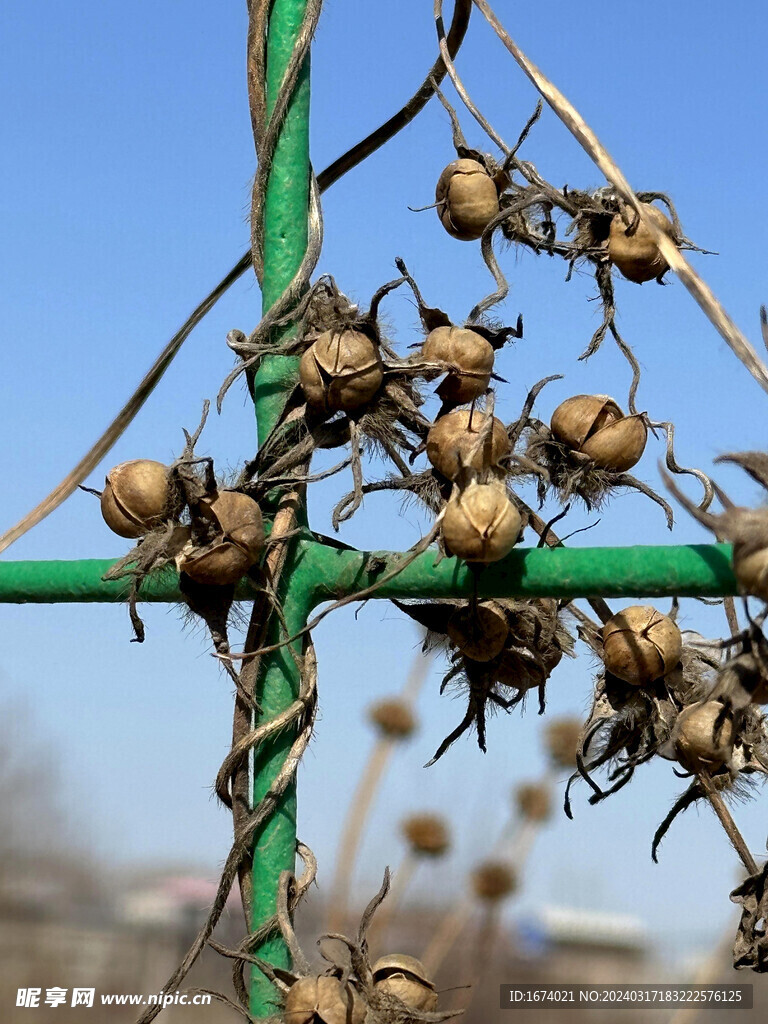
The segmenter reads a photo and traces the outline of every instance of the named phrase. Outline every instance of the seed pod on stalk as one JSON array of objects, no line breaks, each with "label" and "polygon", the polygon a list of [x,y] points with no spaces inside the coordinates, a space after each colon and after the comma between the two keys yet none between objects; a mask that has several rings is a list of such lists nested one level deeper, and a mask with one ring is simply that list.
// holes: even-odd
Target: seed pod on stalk
[{"label": "seed pod on stalk", "polygon": [[631,606],[614,615],[603,627],[602,634],[604,663],[607,671],[625,682],[639,687],[661,678],[674,669],[680,660],[682,652],[682,638],[679,628],[671,619],[650,606]]},{"label": "seed pod on stalk", "polygon": [[367,1007],[364,1001],[351,983],[344,984],[339,978],[328,975],[302,977],[295,981],[286,994],[283,1012],[284,1024],[363,1024],[367,1014]]},{"label": "seed pod on stalk", "polygon": [[525,783],[518,786],[514,793],[515,801],[519,814],[524,818],[533,822],[542,822],[548,820],[552,814],[552,795],[548,786],[543,783]]},{"label": "seed pod on stalk", "polygon": [[421,813],[409,816],[402,823],[402,833],[414,853],[420,856],[435,857],[443,856],[448,850],[450,846],[450,835],[447,823],[442,817],[427,813]]},{"label": "seed pod on stalk", "polygon": [[379,346],[364,331],[349,329],[324,331],[301,356],[299,371],[302,388],[309,404],[324,413],[355,410],[372,400],[383,384],[384,374]]},{"label": "seed pod on stalk", "polygon": [[382,737],[390,739],[406,739],[413,733],[416,727],[415,716],[407,703],[400,699],[387,699],[375,703],[369,710],[369,718]]},{"label": "seed pod on stalk", "polygon": [[501,420],[494,417],[488,438],[481,446],[477,442],[487,423],[487,416],[475,410],[456,410],[438,418],[428,432],[426,444],[426,451],[428,460],[446,479],[456,480],[464,468],[471,468],[480,472],[498,467],[500,462],[510,453],[510,444],[506,428]]},{"label": "seed pod on stalk", "polygon": [[570,398],[557,407],[551,419],[551,429],[555,438],[571,450],[589,458],[600,468],[615,472],[623,472],[633,467],[641,459],[647,440],[647,429],[644,417],[640,415],[625,416],[618,405],[612,398],[602,395],[578,395]]},{"label": "seed pod on stalk", "polygon": [[222,490],[209,497],[203,498],[199,504],[200,518],[209,522],[213,537],[201,546],[192,542],[185,548],[179,560],[179,569],[199,583],[221,586],[236,583],[258,561],[264,546],[264,533],[262,516],[258,504],[243,492]]},{"label": "seed pod on stalk", "polygon": [[513,867],[503,862],[487,861],[475,868],[471,876],[472,888],[476,897],[482,901],[497,902],[513,894],[518,887],[518,880]]},{"label": "seed pod on stalk", "polygon": [[[634,210],[627,206],[611,220],[608,244],[608,253],[611,260],[625,278],[636,283],[642,283],[662,277],[669,267],[657,245],[653,234],[637,216]],[[642,203],[641,207],[644,213],[661,229],[664,234],[677,244],[674,226],[667,216],[657,207],[647,203]]]},{"label": "seed pod on stalk", "polygon": [[519,511],[511,500],[503,482],[497,480],[486,483],[471,480],[464,489],[455,488],[446,506],[442,526],[444,542],[452,554],[468,562],[487,564],[497,561],[506,556],[516,544],[522,531],[522,521]]},{"label": "seed pod on stalk", "polygon": [[478,239],[490,222],[499,213],[499,195],[497,185],[484,165],[476,160],[463,158],[454,161],[444,168],[438,180],[435,195],[438,215],[446,231],[457,239],[470,241]]},{"label": "seed pod on stalk", "polygon": [[482,396],[489,386],[494,365],[494,350],[489,341],[476,331],[452,326],[439,326],[427,335],[422,348],[422,356],[425,361],[443,363],[451,367],[448,375],[436,391],[445,403],[456,404],[468,403]]},{"label": "seed pod on stalk", "polygon": [[427,1013],[435,1011],[437,1007],[438,997],[434,984],[428,976],[422,963],[415,957],[402,954],[389,954],[378,959],[373,966],[373,988],[378,993],[385,993],[394,997],[411,1009]]},{"label": "seed pod on stalk", "polygon": [[100,499],[102,516],[109,528],[121,537],[135,539],[144,535],[160,524],[169,513],[169,505],[171,501],[171,491],[168,466],[154,460],[138,459],[120,464],[109,471]]},{"label": "seed pod on stalk", "polygon": [[456,608],[447,623],[447,636],[463,655],[479,662],[486,662],[497,656],[503,648],[509,634],[509,627],[504,609],[499,603],[491,601],[477,603],[473,602]]},{"label": "seed pod on stalk", "polygon": [[682,710],[676,719],[672,740],[678,760],[687,770],[694,772],[717,772],[730,761],[736,735],[733,718],[723,704],[711,700],[694,704]]}]

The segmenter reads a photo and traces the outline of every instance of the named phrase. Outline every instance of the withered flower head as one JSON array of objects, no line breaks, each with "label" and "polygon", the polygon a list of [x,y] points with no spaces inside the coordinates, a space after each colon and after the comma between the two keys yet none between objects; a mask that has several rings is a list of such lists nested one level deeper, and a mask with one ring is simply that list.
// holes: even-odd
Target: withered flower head
[{"label": "withered flower head", "polygon": [[419,855],[434,857],[439,857],[446,853],[450,845],[450,834],[447,824],[443,818],[432,814],[425,813],[408,816],[402,823],[402,833],[414,852]]},{"label": "withered flower head", "polygon": [[[621,213],[617,213],[611,221],[608,245],[609,257],[625,278],[636,283],[641,283],[660,278],[669,268],[656,243],[651,231],[640,221],[633,227],[628,226]],[[676,241],[674,227],[668,217],[658,208],[650,204],[641,204],[643,211],[672,241]],[[626,207],[624,211],[631,226],[638,219],[632,207]]]},{"label": "withered flower head", "polygon": [[542,822],[548,820],[552,814],[552,796],[550,788],[544,783],[521,783],[514,791],[515,800],[519,814],[523,817],[533,822]]},{"label": "withered flower head", "polygon": [[101,513],[108,527],[121,537],[133,539],[143,536],[161,523],[167,514],[170,500],[169,468],[158,461],[139,459],[120,464],[108,472],[104,489],[101,494]]},{"label": "withered flower head", "polygon": [[451,162],[443,171],[438,180],[435,195],[438,215],[448,233],[461,240],[474,240],[479,238],[489,223],[499,213],[499,199],[497,186],[484,166],[476,160],[464,158]]},{"label": "withered flower head", "polygon": [[650,606],[630,606],[612,617],[602,628],[604,662],[607,671],[625,682],[638,686],[642,686],[664,676],[678,665],[682,652],[682,638],[679,629],[671,619]]},{"label": "withered flower head", "polygon": [[556,766],[571,770],[576,766],[576,753],[581,736],[582,724],[578,719],[569,717],[561,717],[553,720],[547,724],[544,730],[544,739],[547,752],[552,763]]},{"label": "withered flower head", "polygon": [[472,888],[476,897],[481,900],[491,902],[499,901],[514,893],[518,887],[518,880],[514,868],[509,864],[501,862],[487,861],[475,868],[471,876]]},{"label": "withered flower head", "polygon": [[369,719],[384,737],[395,739],[405,739],[413,733],[416,727],[416,721],[412,710],[405,701],[397,699],[385,699],[374,704],[369,710]]}]

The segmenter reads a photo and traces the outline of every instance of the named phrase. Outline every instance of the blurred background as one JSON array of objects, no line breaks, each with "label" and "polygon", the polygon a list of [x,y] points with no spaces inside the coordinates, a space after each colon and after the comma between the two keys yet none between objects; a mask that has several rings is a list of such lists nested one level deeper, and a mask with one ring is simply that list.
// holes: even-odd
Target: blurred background
[{"label": "blurred background", "polygon": [[[5,58],[0,71],[2,148],[4,473],[0,529],[11,525],[51,489],[100,432],[184,317],[246,250],[253,156],[244,75],[245,6],[200,3],[28,5],[12,0],[0,9]],[[208,904],[230,840],[230,821],[211,796],[211,781],[229,746],[232,689],[213,661],[206,637],[172,608],[146,607],[147,642],[135,646],[124,607],[3,606],[0,657],[3,726],[0,750],[0,1001],[4,1021],[27,1019],[12,1003],[20,986],[93,985],[105,992],[156,992],[178,959]],[[445,664],[431,662],[415,703],[418,730],[394,751],[373,805],[351,885],[350,921],[406,854],[401,824],[410,813],[437,813],[451,828],[450,850],[418,868],[385,937],[398,952],[422,953],[451,908],[464,905],[466,920],[437,977],[442,989],[472,982],[481,948],[487,965],[466,1020],[495,1020],[499,983],[529,980],[691,980],[736,923],[728,895],[739,879],[737,859],[707,807],[691,809],[673,826],[655,866],[649,856],[652,835],[683,785],[667,763],[647,765],[627,788],[596,808],[576,785],[573,822],[560,811],[568,769],[550,769],[535,703],[490,722],[487,756],[466,735],[435,767],[422,767],[464,713],[462,701],[437,695]],[[545,2],[498,12],[519,43],[580,108],[636,188],[666,190],[676,202],[688,237],[720,255],[692,258],[737,322],[756,340],[759,304],[767,300],[763,47],[768,13],[749,0],[622,6],[598,0],[583,9]],[[432,201],[438,173],[453,157],[449,118],[435,100],[411,127],[326,193],[323,271],[363,307],[402,255],[429,302],[459,321],[492,286],[476,246],[449,239],[434,212],[409,212]],[[422,642],[412,623],[390,605],[374,601],[332,615],[317,632],[321,712],[315,737],[299,773],[300,836],[319,856],[319,874],[298,926],[307,949],[323,926],[341,828],[376,739],[366,716],[371,703],[399,692]],[[620,328],[644,367],[638,404],[654,418],[675,420],[679,462],[710,470],[718,453],[766,446],[765,398],[675,279],[663,287],[616,281]],[[395,0],[374,12],[351,0],[332,0],[323,15],[313,54],[313,162],[318,171],[388,116],[415,90],[437,53],[430,3]],[[610,341],[587,363],[577,361],[600,320],[593,279],[578,272],[566,285],[562,263],[508,250],[499,257],[513,287],[499,316],[525,316],[525,337],[499,354],[498,416],[515,418],[529,387],[546,374],[563,373],[536,403],[543,420],[571,393],[607,393],[626,406],[629,369]],[[132,457],[171,460],[233,363],[224,335],[257,323],[260,305],[255,279],[247,274],[195,332],[140,415],[89,483],[98,488],[108,467]],[[535,107],[536,95],[477,13],[457,65],[474,99],[509,143]],[[515,811],[515,788],[549,773],[554,815],[530,843],[515,891],[492,913],[466,896],[475,866],[489,859]],[[122,553],[89,494],[79,493],[6,554],[12,559],[116,557]],[[596,516],[573,509],[561,532],[594,526],[573,544],[687,543],[710,539],[682,514],[671,538],[658,507],[630,493]],[[599,174],[549,110],[522,151],[554,185],[602,186]],[[427,520],[387,495],[371,495],[341,538],[368,549],[406,547],[418,540]],[[198,447],[224,472],[253,454],[256,429],[246,393],[234,388]],[[585,715],[596,665],[580,645],[577,660],[563,659],[548,687],[548,716]],[[387,323],[400,352],[420,339],[416,309],[402,290],[386,301]],[[340,476],[311,488],[310,517],[316,529],[331,533],[329,510],[350,487]],[[733,812],[754,853],[766,849],[764,802],[760,794]],[[722,610],[685,600],[680,625],[716,637],[726,630]],[[740,502],[760,497],[737,470],[718,466],[715,478]],[[636,474],[656,486],[662,448],[650,444]],[[226,984],[227,968],[206,959],[192,984]],[[234,905],[222,940],[239,941],[243,923]],[[470,144],[488,148],[470,118],[459,111]],[[213,1021],[231,1013],[214,1007],[185,1015]],[[722,955],[722,979],[758,981],[732,972]],[[131,1020],[131,1011],[108,1010],[104,1020]]]}]

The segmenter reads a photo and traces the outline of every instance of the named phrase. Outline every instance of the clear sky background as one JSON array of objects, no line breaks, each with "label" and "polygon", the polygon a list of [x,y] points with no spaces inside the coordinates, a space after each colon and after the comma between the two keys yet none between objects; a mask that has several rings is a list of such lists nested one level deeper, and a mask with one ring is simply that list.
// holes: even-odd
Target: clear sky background
[{"label": "clear sky background", "polygon": [[[4,480],[0,529],[13,524],[61,478],[113,416],[174,329],[246,249],[250,178],[255,170],[244,77],[245,5],[200,3],[17,3],[0,9],[1,173]],[[228,848],[229,820],[210,795],[210,784],[229,744],[231,695],[201,631],[183,630],[175,609],[146,608],[147,643],[133,645],[124,607],[3,607],[0,685],[7,696],[5,718],[22,751],[44,744],[71,824],[86,844],[120,864],[173,861],[204,865],[213,874]],[[766,260],[765,8],[747,0],[633,4],[499,3],[497,11],[519,42],[580,108],[636,187],[670,192],[691,238],[721,255],[692,257],[736,320],[756,339],[758,306],[768,299]],[[642,769],[630,787],[595,809],[577,786],[575,822],[559,816],[537,847],[518,910],[553,902],[636,914],[669,949],[705,946],[734,914],[728,899],[738,864],[709,810],[692,810],[672,828],[658,867],[649,860],[650,837],[683,784],[665,762]],[[320,267],[363,305],[403,255],[428,300],[460,320],[491,285],[476,246],[449,239],[434,212],[408,212],[432,201],[436,176],[453,157],[449,119],[435,100],[411,127],[326,194],[326,243]],[[422,732],[396,760],[365,848],[361,879],[369,889],[402,854],[396,823],[408,810],[437,809],[449,816],[458,831],[454,856],[420,883],[420,895],[445,900],[492,843],[507,815],[511,786],[544,768],[535,707],[491,723],[487,757],[467,738],[429,772],[420,768],[463,712],[462,703],[438,696],[439,666],[419,702]],[[677,424],[679,460],[707,468],[720,452],[766,446],[766,399],[675,279],[666,288],[616,281],[621,329],[644,366],[639,407]],[[346,609],[317,630],[322,708],[316,736],[300,773],[300,835],[320,856],[320,885],[327,885],[342,815],[372,741],[363,717],[366,705],[400,686],[415,652],[417,633],[392,606],[371,602],[356,620]],[[429,0],[395,0],[375,8],[358,0],[328,0],[313,52],[312,156],[318,171],[393,112],[419,83],[437,53]],[[624,405],[630,374],[610,342],[587,364],[576,361],[600,319],[593,280],[582,273],[565,285],[563,263],[509,250],[500,257],[513,286],[502,315],[524,314],[527,336],[499,356],[501,416],[516,416],[528,387],[548,373],[567,375],[544,392],[536,409],[544,419],[569,393],[611,393]],[[232,365],[225,332],[254,326],[261,307],[255,279],[248,274],[195,332],[139,417],[90,483],[99,487],[110,465],[137,456],[169,461]],[[507,140],[513,140],[536,104],[534,92],[477,13],[458,66],[476,101]],[[4,556],[19,559],[120,555],[124,546],[103,526],[95,500],[81,492]],[[554,184],[599,188],[601,176],[549,110],[523,151]],[[373,548],[411,545],[426,523],[416,512],[374,495],[342,535],[350,543]],[[669,539],[659,509],[636,496],[620,496],[581,544],[663,543]],[[253,415],[243,390],[233,389],[201,443],[222,468],[237,465],[255,449]],[[552,713],[584,711],[594,666],[584,656],[560,666],[548,688]],[[401,351],[419,338],[416,312],[404,292],[387,300],[386,313]],[[758,855],[766,846],[765,801],[737,808],[738,820]],[[311,515],[319,530],[348,481],[338,478],[312,489]],[[686,600],[682,625],[719,635],[723,613]],[[756,501],[755,486],[720,468],[716,477],[742,501]],[[653,483],[662,447],[650,443],[638,474]],[[705,533],[681,515],[676,541],[703,540]],[[462,115],[469,142],[486,147],[478,128]],[[596,520],[575,513],[573,527]]]}]

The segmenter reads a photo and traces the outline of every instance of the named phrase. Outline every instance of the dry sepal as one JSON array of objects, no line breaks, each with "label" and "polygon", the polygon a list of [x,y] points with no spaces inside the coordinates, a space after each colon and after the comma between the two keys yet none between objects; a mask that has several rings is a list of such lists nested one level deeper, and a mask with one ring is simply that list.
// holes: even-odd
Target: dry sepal
[{"label": "dry sepal", "polygon": [[437,858],[443,856],[450,847],[450,833],[448,825],[445,819],[438,815],[427,813],[409,815],[401,824],[402,833],[414,854],[421,856]]},{"label": "dry sepal", "polygon": [[450,666],[441,684],[441,694],[449,687],[467,695],[467,711],[461,722],[440,745],[430,764],[439,759],[453,742],[474,725],[477,730],[478,746],[486,751],[486,718],[489,709],[509,711],[523,702],[530,691],[537,690],[540,713],[544,709],[546,682],[564,654],[573,654],[573,639],[561,620],[557,602],[549,599],[520,600],[500,599],[492,601],[470,602],[440,601],[426,603],[394,604],[428,630],[423,649],[441,646],[449,653]]},{"label": "dry sepal", "polygon": [[356,938],[335,934],[321,936],[317,944],[325,964],[312,967],[297,942],[290,913],[277,913],[280,929],[293,956],[294,972],[278,971],[259,959],[256,964],[282,993],[283,1006],[281,1020],[286,1024],[420,1024],[434,1024],[455,1017],[458,1011],[437,1011],[438,996],[432,980],[416,957],[391,952],[372,964],[369,956],[367,934],[376,912],[389,891],[390,875],[387,869],[382,888],[365,909]]}]

